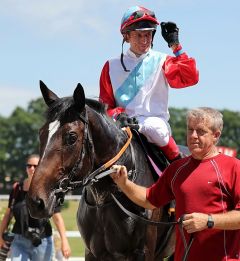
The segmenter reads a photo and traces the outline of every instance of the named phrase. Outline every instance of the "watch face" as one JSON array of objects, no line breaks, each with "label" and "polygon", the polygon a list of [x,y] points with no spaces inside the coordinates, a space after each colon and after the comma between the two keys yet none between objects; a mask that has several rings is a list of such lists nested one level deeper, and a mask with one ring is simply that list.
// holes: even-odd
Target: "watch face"
[{"label": "watch face", "polygon": [[208,215],[208,219],[207,226],[208,228],[212,228],[214,226],[214,222],[211,215]]},{"label": "watch face", "polygon": [[212,221],[208,221],[207,224],[208,228],[212,228],[214,226],[214,222]]}]

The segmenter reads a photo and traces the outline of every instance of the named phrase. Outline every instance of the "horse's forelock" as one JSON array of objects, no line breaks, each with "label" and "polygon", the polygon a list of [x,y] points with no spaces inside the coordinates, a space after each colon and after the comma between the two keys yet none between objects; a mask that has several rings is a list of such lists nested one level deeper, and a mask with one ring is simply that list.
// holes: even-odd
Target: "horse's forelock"
[{"label": "horse's forelock", "polygon": [[49,121],[62,120],[62,119],[67,117],[69,113],[70,110],[74,108],[74,102],[72,97],[64,97],[66,98],[62,98],[56,101],[48,108],[47,115],[47,120]]}]

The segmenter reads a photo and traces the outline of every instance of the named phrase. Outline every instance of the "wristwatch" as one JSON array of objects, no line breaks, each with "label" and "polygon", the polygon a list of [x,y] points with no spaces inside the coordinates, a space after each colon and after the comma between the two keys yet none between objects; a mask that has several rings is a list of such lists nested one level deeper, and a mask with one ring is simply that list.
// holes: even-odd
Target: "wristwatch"
[{"label": "wristwatch", "polygon": [[208,216],[207,227],[209,228],[213,228],[214,224],[213,218],[212,217],[210,213]]}]

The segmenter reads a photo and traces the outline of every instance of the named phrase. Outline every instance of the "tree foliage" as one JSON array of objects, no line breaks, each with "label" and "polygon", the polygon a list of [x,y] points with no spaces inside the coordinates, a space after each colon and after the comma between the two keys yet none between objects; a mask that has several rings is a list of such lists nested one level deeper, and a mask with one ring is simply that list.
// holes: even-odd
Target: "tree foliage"
[{"label": "tree foliage", "polygon": [[[13,182],[22,178],[25,176],[25,160],[28,155],[34,153],[38,153],[39,142],[38,141],[38,133],[39,129],[43,124],[45,120],[44,117],[46,106],[42,98],[40,98],[30,102],[26,110],[18,106],[9,117],[4,117],[0,116],[0,188],[1,194],[8,193],[12,186]],[[222,110],[224,118],[224,128],[219,145],[238,149],[240,145],[240,139],[237,138],[240,136],[240,113],[227,110]],[[177,143],[182,145],[186,145],[186,115],[187,109],[170,108],[170,113],[171,117],[169,122],[172,128],[173,135]],[[240,155],[239,151],[238,158]]]},{"label": "tree foliage", "polygon": [[26,111],[18,106],[8,118],[0,117],[0,185],[1,193],[3,193],[11,188],[14,181],[18,180],[23,178],[25,174],[25,163],[27,156],[33,153],[38,153],[38,131],[40,127],[44,121],[44,111],[46,107],[42,99],[38,99],[30,103]]}]

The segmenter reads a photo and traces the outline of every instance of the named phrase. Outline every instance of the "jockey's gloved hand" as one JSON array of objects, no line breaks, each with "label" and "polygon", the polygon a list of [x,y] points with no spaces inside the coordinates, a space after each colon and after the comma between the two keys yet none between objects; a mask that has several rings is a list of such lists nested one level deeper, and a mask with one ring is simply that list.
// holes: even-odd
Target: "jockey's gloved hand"
[{"label": "jockey's gloved hand", "polygon": [[135,129],[139,129],[139,127],[137,119],[134,117],[130,118],[126,113],[120,113],[116,118],[116,120],[119,124],[121,128],[126,127],[134,128]]},{"label": "jockey's gloved hand", "polygon": [[179,36],[178,38],[179,29],[175,23],[171,22],[162,22],[161,24],[161,28],[162,32],[161,32],[163,37],[168,44],[168,47],[170,47],[175,44],[179,44]]}]

